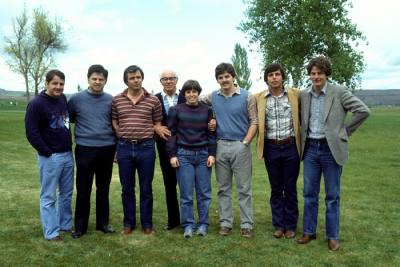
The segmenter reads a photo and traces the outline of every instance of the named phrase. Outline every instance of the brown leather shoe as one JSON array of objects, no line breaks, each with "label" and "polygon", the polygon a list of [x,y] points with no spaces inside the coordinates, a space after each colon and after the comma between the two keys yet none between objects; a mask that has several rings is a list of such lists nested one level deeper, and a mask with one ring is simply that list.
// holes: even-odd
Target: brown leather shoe
[{"label": "brown leather shoe", "polygon": [[134,230],[128,227],[124,227],[121,232],[121,234],[126,236],[131,234],[133,231]]},{"label": "brown leather shoe", "polygon": [[280,238],[284,236],[284,231],[282,229],[278,229],[273,232],[273,236],[276,238]]},{"label": "brown leather shoe", "polygon": [[311,241],[315,239],[316,239],[316,235],[315,234],[311,235],[303,234],[303,236],[297,240],[297,243],[300,244],[307,244]]},{"label": "brown leather shoe", "polygon": [[286,231],[285,232],[285,238],[289,239],[293,239],[295,237],[296,233],[294,231],[288,230]]},{"label": "brown leather shoe", "polygon": [[156,231],[152,228],[144,228],[142,231],[144,235],[153,235],[155,232]]},{"label": "brown leather shoe", "polygon": [[54,242],[63,242],[63,240],[61,236],[57,236],[55,237],[54,237],[50,239],[48,239],[49,241]]},{"label": "brown leather shoe", "polygon": [[338,240],[334,240],[330,239],[329,241],[328,239],[328,246],[329,250],[334,251],[335,251],[339,250],[340,246],[339,242]]},{"label": "brown leather shoe", "polygon": [[252,229],[248,228],[241,228],[240,233],[241,236],[247,238],[251,238],[253,236]]},{"label": "brown leather shoe", "polygon": [[230,233],[232,229],[228,227],[221,227],[219,233],[220,235],[224,236],[228,236]]}]

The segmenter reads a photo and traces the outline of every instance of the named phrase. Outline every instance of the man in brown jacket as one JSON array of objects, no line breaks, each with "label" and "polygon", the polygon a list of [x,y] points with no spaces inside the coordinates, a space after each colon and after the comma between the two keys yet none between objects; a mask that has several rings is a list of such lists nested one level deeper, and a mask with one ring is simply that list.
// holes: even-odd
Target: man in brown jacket
[{"label": "man in brown jacket", "polygon": [[284,70],[280,64],[274,63],[267,66],[264,73],[264,80],[268,86],[268,89],[255,95],[257,103],[259,122],[257,142],[257,155],[259,159],[264,159],[271,187],[271,195],[270,200],[272,215],[272,223],[275,229],[273,233],[273,237],[280,238],[284,236],[287,238],[294,238],[298,219],[298,207],[297,190],[296,186],[299,173],[300,159],[300,133],[299,110],[299,90],[294,88],[286,88],[282,85],[285,78]]}]

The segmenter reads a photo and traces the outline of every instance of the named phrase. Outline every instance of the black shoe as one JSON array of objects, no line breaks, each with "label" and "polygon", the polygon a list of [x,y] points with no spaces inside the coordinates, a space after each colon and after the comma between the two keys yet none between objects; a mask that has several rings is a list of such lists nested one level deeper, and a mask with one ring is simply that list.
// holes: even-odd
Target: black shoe
[{"label": "black shoe", "polygon": [[104,225],[102,226],[96,226],[96,230],[100,231],[106,234],[109,233],[115,233],[115,230],[109,225]]},{"label": "black shoe", "polygon": [[171,230],[179,226],[179,224],[171,224],[167,223],[163,228],[165,230]]},{"label": "black shoe", "polygon": [[73,233],[71,234],[73,239],[76,239],[81,237],[85,234],[80,231],[73,231],[75,232],[71,232]]}]

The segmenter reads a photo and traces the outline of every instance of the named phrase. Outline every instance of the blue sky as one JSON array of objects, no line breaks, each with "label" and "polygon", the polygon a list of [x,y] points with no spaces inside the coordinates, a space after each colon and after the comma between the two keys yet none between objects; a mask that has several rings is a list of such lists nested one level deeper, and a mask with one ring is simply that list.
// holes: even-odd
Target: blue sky
[{"label": "blue sky", "polygon": [[[159,74],[163,69],[172,69],[177,71],[179,78],[178,86],[188,79],[198,79],[205,92],[219,88],[214,76],[215,66],[222,61],[230,61],[236,41],[247,47],[245,35],[236,28],[244,18],[245,4],[240,0],[150,0],[146,1],[132,0],[115,1],[111,0],[72,0],[66,1],[30,0],[27,8],[32,8],[40,5],[49,11],[50,17],[61,17],[66,32],[67,52],[58,56],[57,67],[66,74],[66,82],[65,93],[75,93],[78,84],[85,88],[87,84],[86,76],[87,68],[92,64],[102,64],[110,71],[106,90],[114,95],[126,88],[122,79],[123,70],[128,66],[134,64],[139,65],[144,71],[144,88],[154,92],[160,91]],[[396,13],[400,5],[397,1],[385,0],[378,1],[368,0],[353,0],[354,7],[350,12],[350,16],[367,37],[370,45],[362,47],[368,65],[363,75],[363,89],[389,89],[400,88],[400,51],[398,47],[400,37],[397,33]],[[0,36],[8,35],[11,31],[11,20],[23,10],[24,1],[2,1],[0,3]],[[0,88],[12,90],[24,90],[22,77],[9,71],[2,54],[0,61]],[[259,91],[265,88],[265,84],[260,79],[262,66],[261,56],[255,52],[249,54],[253,85],[252,91]]]}]

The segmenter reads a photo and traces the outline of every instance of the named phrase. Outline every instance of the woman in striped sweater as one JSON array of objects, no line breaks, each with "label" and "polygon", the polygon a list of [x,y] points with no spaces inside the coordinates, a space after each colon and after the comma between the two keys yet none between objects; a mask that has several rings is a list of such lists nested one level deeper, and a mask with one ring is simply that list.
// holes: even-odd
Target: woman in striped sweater
[{"label": "woman in striped sweater", "polygon": [[[178,182],[180,191],[181,224],[184,230],[184,237],[188,238],[192,236],[195,228],[198,236],[206,236],[209,223],[209,208],[211,201],[211,168],[215,162],[216,144],[215,131],[208,130],[208,123],[213,117],[213,113],[210,107],[204,104],[199,102],[199,95],[202,89],[199,83],[194,80],[187,80],[181,89],[187,101],[170,108],[168,119],[168,127],[171,132],[171,136],[167,142],[167,149],[172,167],[176,168]],[[193,189],[196,190],[198,217],[197,225],[195,225],[193,207]]]}]

